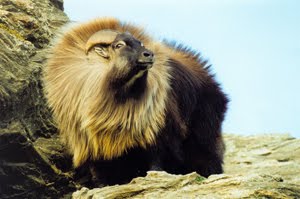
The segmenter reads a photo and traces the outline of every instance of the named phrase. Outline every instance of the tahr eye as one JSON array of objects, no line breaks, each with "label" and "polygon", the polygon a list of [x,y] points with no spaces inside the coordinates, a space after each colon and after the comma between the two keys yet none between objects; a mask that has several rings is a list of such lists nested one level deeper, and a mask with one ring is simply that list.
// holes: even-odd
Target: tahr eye
[{"label": "tahr eye", "polygon": [[126,45],[126,43],[124,42],[120,42],[116,44],[115,47],[117,49],[119,49]]}]

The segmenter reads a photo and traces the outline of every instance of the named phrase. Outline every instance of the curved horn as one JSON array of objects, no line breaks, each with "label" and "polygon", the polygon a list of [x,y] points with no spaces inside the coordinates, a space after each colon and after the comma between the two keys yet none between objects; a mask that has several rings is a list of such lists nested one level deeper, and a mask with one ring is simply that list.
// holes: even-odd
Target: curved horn
[{"label": "curved horn", "polygon": [[85,53],[87,54],[88,52],[94,45],[99,44],[110,44],[114,41],[116,37],[119,33],[115,31],[106,29],[108,30],[102,30],[95,33],[89,38],[85,46]]}]

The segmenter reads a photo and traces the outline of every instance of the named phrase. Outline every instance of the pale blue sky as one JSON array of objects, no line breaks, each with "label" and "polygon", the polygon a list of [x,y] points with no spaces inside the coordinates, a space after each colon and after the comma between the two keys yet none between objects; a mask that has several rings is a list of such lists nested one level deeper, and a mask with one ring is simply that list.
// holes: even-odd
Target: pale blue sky
[{"label": "pale blue sky", "polygon": [[113,16],[125,21],[132,22],[145,27],[147,31],[158,39],[165,38],[183,43],[202,53],[213,66],[213,70],[217,75],[217,80],[221,83],[224,90],[231,98],[229,109],[223,128],[224,132],[242,134],[273,133],[289,133],[296,137],[300,137],[300,27],[300,0],[186,0],[178,2],[173,0],[153,0],[149,1],[133,0],[122,1],[118,0],[87,0],[81,1],[65,0],[65,10],[72,21],[86,21],[96,17]]}]

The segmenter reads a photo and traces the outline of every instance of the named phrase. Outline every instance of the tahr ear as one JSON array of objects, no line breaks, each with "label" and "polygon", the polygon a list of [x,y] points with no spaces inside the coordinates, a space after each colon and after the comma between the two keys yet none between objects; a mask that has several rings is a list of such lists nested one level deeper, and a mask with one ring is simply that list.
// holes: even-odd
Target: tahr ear
[{"label": "tahr ear", "polygon": [[104,58],[108,59],[109,57],[109,55],[108,48],[104,46],[95,46],[94,49],[96,53]]}]

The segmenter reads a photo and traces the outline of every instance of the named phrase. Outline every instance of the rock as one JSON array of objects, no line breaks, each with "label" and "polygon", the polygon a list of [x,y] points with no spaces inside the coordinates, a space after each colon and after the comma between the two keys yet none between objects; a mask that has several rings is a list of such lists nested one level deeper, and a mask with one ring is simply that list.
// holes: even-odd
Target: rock
[{"label": "rock", "polygon": [[50,139],[41,137],[39,138],[33,143],[36,150],[37,150],[39,154],[46,157],[49,165],[53,165],[54,166],[62,172],[70,172],[72,169],[72,159],[70,155],[65,153],[66,150],[62,145],[57,135],[53,135]]},{"label": "rock", "polygon": [[101,188],[89,189],[85,187],[73,193],[73,199],[128,198],[191,198],[226,198],[230,199],[239,198],[276,198],[280,199],[293,198],[300,198],[300,178],[299,174],[300,168],[300,140],[291,137],[287,135],[279,135],[265,135],[249,136],[225,135],[225,141],[227,148],[225,156],[225,173],[220,175],[213,175],[206,179],[195,173],[184,175],[173,175],[162,172],[148,172],[147,176],[143,178],[135,178],[129,184],[123,185],[118,185]]},{"label": "rock", "polygon": [[63,148],[57,139],[56,130],[52,120],[51,114],[46,105],[42,90],[41,74],[45,59],[46,49],[51,39],[59,27],[67,22],[68,19],[62,10],[62,1],[58,0],[1,0],[0,3],[0,198],[60,198],[76,189],[72,180],[71,161],[70,157],[65,154]]},{"label": "rock", "polygon": [[[75,185],[72,181],[71,174],[64,173],[54,165],[48,157],[39,151],[39,150],[31,140],[27,138],[26,134],[21,123],[13,123],[4,131],[0,131],[0,186],[1,184],[0,192],[0,198],[57,198],[57,195],[63,195],[68,193],[75,189]],[[58,153],[61,157],[62,153],[56,151],[56,147],[52,145],[52,154]],[[47,139],[48,143],[51,139]],[[68,158],[64,158],[66,162]]]},{"label": "rock", "polygon": [[254,173],[270,175],[279,175],[287,182],[300,185],[300,140],[284,134],[274,134],[272,135],[241,136],[233,135],[226,135],[225,138],[226,144],[225,167],[225,173],[230,174],[241,174]]},{"label": "rock", "polygon": [[300,196],[300,188],[295,184],[285,183],[280,177],[276,177],[269,175],[257,174],[239,175],[228,175],[224,174],[211,176],[207,179],[202,179],[198,174],[194,173],[183,175],[173,175],[162,172],[151,171],[145,178],[134,178],[129,184],[112,186],[101,188],[96,188],[91,190],[84,188],[74,193],[73,194],[73,199],[83,199],[87,198],[100,199],[104,198],[108,199],[121,198],[131,198],[135,199],[152,198],[222,198],[234,199],[243,198],[295,198]]},{"label": "rock", "polygon": [[45,51],[42,50],[48,46],[51,39],[58,27],[66,23],[68,19],[64,13],[55,6],[48,0],[41,0],[37,1],[29,0],[1,0],[0,5],[0,85],[0,128],[4,129],[13,121],[18,121],[22,124],[30,139],[33,140],[40,136],[48,137],[56,131],[51,120],[51,114],[45,105],[45,101],[43,97],[41,78],[42,69],[45,59]]}]

